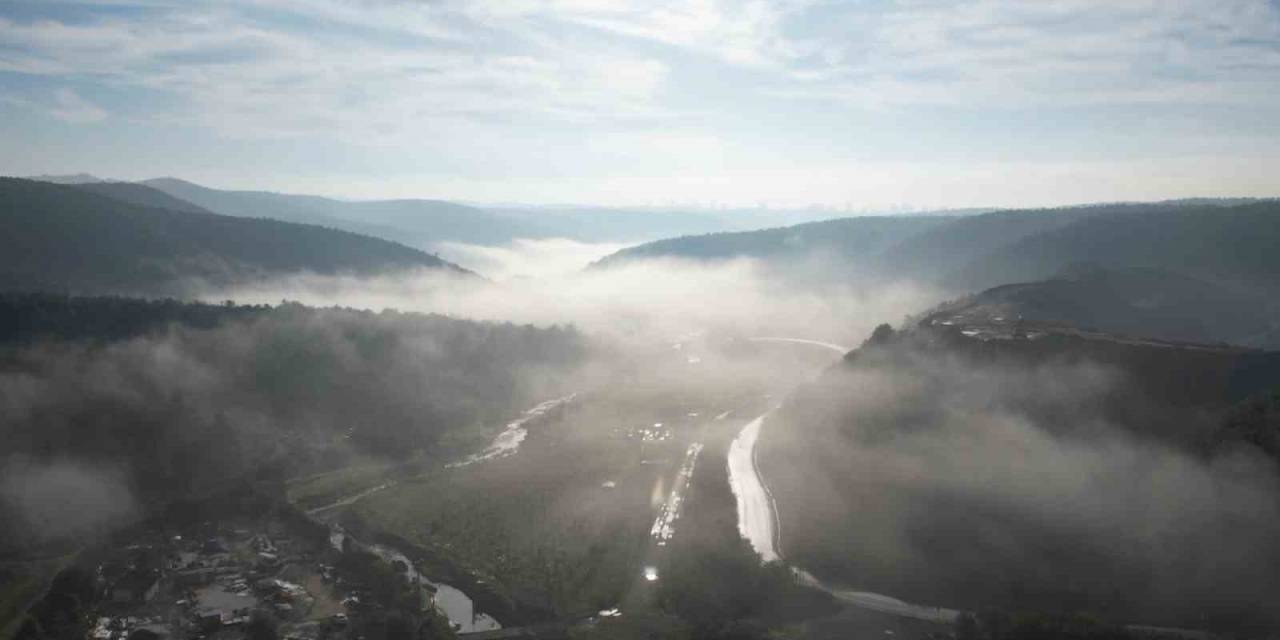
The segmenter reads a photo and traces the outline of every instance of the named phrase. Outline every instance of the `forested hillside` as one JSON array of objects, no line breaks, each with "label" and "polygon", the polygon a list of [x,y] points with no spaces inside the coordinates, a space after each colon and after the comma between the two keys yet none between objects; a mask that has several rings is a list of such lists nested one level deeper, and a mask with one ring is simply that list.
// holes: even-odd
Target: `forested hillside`
[{"label": "forested hillside", "polygon": [[505,242],[518,237],[540,237],[551,235],[534,218],[520,219],[495,214],[482,209],[439,200],[413,199],[371,201],[347,201],[309,195],[285,194],[261,191],[225,190],[214,189],[174,178],[157,178],[141,183],[226,216],[268,218],[330,227],[390,239],[421,248],[445,241],[485,244]]},{"label": "forested hillside", "polygon": [[1095,205],[1057,209],[1003,211],[945,218],[853,218],[758,231],[675,238],[639,245],[600,260],[600,265],[613,265],[629,260],[662,257],[708,260],[742,257],[758,258],[776,266],[816,249],[877,275],[935,283],[963,292],[1005,284],[1045,279],[1078,262],[1113,268],[1139,267],[1161,269],[1218,283],[1225,282],[1252,289],[1269,289],[1280,280],[1280,254],[1271,249],[1280,245],[1280,201],[1198,200],[1145,204]]},{"label": "forested hillside", "polygon": [[[260,219],[248,219],[141,205],[139,190],[113,185],[70,186],[0,177],[0,289],[89,293],[182,293],[192,281],[219,285],[296,272],[372,274],[404,269],[441,268],[461,273],[460,269],[432,255],[391,242],[315,226]],[[109,190],[113,197],[92,193],[89,189]]]},{"label": "forested hillside", "polygon": [[948,304],[944,314],[954,321],[971,326],[994,327],[1003,326],[1007,329],[1017,322],[1056,324],[1120,335],[1181,342],[1222,343],[1268,348],[1280,348],[1280,305],[1274,297],[1251,288],[1210,282],[1161,269],[1135,268],[1112,269],[1078,264],[1046,280],[1002,285]]},{"label": "forested hillside", "polygon": [[793,287],[816,285],[829,280],[856,282],[910,281],[958,296],[1007,285],[967,301],[996,315],[1032,317],[1133,335],[1176,340],[1222,342],[1252,346],[1280,345],[1280,308],[1274,303],[1280,268],[1280,202],[1235,199],[1075,207],[1049,210],[1004,211],[967,216],[928,218],[852,218],[757,231],[674,238],[631,247],[599,260],[594,267],[609,267],[645,259],[669,258],[708,261],[752,257],[769,270],[789,277]]},{"label": "forested hillside", "polygon": [[1107,215],[1091,216],[1057,228],[1026,237],[985,254],[965,265],[956,282],[980,286],[1045,278],[1074,263],[1085,262],[1108,267],[1140,267],[1164,269],[1218,283],[1231,283],[1250,290],[1275,292],[1280,279],[1280,254],[1275,248],[1280,245],[1280,201],[1266,201],[1235,206],[1175,205],[1164,207],[1126,207]]},{"label": "forested hillside", "polygon": [[75,183],[75,187],[83,191],[93,193],[131,204],[191,213],[201,213],[208,214],[213,212],[190,202],[170,195],[162,191],[141,184],[126,182],[114,182],[101,181],[86,183]]},{"label": "forested hillside", "polygon": [[873,339],[789,399],[763,430],[759,462],[780,509],[782,555],[830,584],[894,595],[913,602],[978,611],[993,608],[1066,614],[1086,610],[1114,622],[1133,621],[1245,633],[1274,627],[1278,620],[1266,596],[1280,588],[1274,565],[1280,558],[1280,510],[1273,499],[1278,485],[1274,391],[1280,384],[1280,353],[1134,341],[1028,323],[1004,335],[961,316],[942,314],[900,333],[879,329]]},{"label": "forested hillside", "polygon": [[851,218],[818,222],[754,231],[720,233],[664,239],[625,249],[604,258],[593,265],[598,268],[618,265],[626,262],[651,258],[673,258],[695,260],[721,260],[737,258],[755,258],[780,261],[802,261],[810,259],[838,260],[861,265],[872,264],[882,253],[916,234],[923,233],[951,221],[951,217],[904,217],[884,216]]},{"label": "forested hillside", "polygon": [[433,199],[344,200],[308,195],[242,190],[214,189],[176,178],[156,178],[140,183],[220,214],[244,217],[262,217],[327,226],[404,243],[429,250],[441,243],[463,243],[498,246],[521,238],[565,238],[586,242],[632,242],[695,233],[758,228],[831,217],[830,213],[811,211],[738,210],[728,211],[685,210],[680,208],[631,209],[614,207],[571,206],[473,206]]},{"label": "forested hillside", "polygon": [[[110,519],[160,500],[203,491],[250,472],[288,476],[339,467],[355,455],[438,461],[476,449],[511,416],[550,393],[585,355],[586,341],[574,330],[464,321],[433,315],[310,308],[295,304],[267,307],[218,306],[105,298],[82,299],[47,295],[0,296],[5,322],[0,349],[0,436],[6,444],[0,463],[1,550],[79,535]],[[103,496],[103,505],[81,504],[87,486],[89,496]]]}]

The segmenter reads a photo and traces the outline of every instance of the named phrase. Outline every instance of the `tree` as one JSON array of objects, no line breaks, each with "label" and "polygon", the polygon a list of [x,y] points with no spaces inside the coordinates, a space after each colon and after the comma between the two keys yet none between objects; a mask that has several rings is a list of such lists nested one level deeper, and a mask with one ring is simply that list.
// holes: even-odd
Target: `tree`
[{"label": "tree", "polygon": [[279,640],[278,625],[278,621],[272,616],[266,612],[261,610],[255,610],[251,615],[249,620],[245,628],[245,632],[247,640]]},{"label": "tree", "polygon": [[870,336],[863,344],[863,346],[869,346],[884,345],[890,343],[896,335],[895,331],[888,323],[882,323],[875,328]]}]

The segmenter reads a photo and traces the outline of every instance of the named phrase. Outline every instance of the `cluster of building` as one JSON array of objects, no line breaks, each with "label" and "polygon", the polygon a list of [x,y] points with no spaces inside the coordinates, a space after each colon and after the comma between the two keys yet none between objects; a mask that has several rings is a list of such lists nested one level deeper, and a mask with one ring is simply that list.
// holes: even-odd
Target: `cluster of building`
[{"label": "cluster of building", "polygon": [[612,432],[615,437],[631,440],[637,440],[644,443],[669,441],[673,436],[671,429],[662,423],[655,423],[651,426],[627,427],[615,427]]},{"label": "cluster of building", "polygon": [[319,637],[324,627],[345,626],[346,617],[340,597],[335,595],[335,577],[332,567],[319,563],[326,546],[294,537],[275,521],[243,528],[208,523],[181,533],[156,533],[107,554],[94,573],[99,596],[94,623],[86,640],[240,640],[254,616],[268,616],[297,638]]}]

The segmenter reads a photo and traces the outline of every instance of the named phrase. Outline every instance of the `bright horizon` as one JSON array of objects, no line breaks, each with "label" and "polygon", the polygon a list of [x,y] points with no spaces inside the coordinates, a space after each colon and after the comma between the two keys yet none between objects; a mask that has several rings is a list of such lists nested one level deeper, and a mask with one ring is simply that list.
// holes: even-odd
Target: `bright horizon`
[{"label": "bright horizon", "polygon": [[357,199],[416,197],[482,203],[795,208],[817,205],[843,210],[1028,207],[1195,197],[1277,197],[1272,167],[1280,164],[1280,4],[1274,1],[977,3],[754,1],[603,2],[343,2],[336,0],[228,0],[195,6],[174,0],[12,1],[0,8],[0,175],[87,173],[126,181],[171,175],[212,187],[316,194]]}]

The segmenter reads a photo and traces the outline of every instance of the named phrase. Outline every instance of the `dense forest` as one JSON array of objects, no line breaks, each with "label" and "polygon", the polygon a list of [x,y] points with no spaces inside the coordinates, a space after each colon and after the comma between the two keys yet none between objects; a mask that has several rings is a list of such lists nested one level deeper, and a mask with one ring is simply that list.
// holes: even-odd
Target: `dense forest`
[{"label": "dense forest", "polygon": [[143,186],[92,185],[85,188],[0,177],[0,291],[56,291],[85,294],[117,293],[182,294],[193,284],[223,285],[297,272],[367,275],[407,269],[444,269],[461,274],[463,270],[432,255],[387,241],[323,227],[256,218],[238,218],[186,209],[159,208],[165,194],[140,195]]},{"label": "dense forest", "polygon": [[[101,298],[85,299],[46,295],[0,297],[6,320],[0,358],[0,436],[6,443],[2,492],[5,549],[77,535],[153,502],[208,490],[233,477],[264,472],[287,476],[341,466],[353,455],[371,455],[403,460],[422,455],[429,459],[470,451],[519,410],[550,392],[586,354],[586,342],[573,328],[549,328],[463,321],[435,315],[311,308],[289,303],[270,308]],[[85,503],[67,502],[64,492]]]}]

